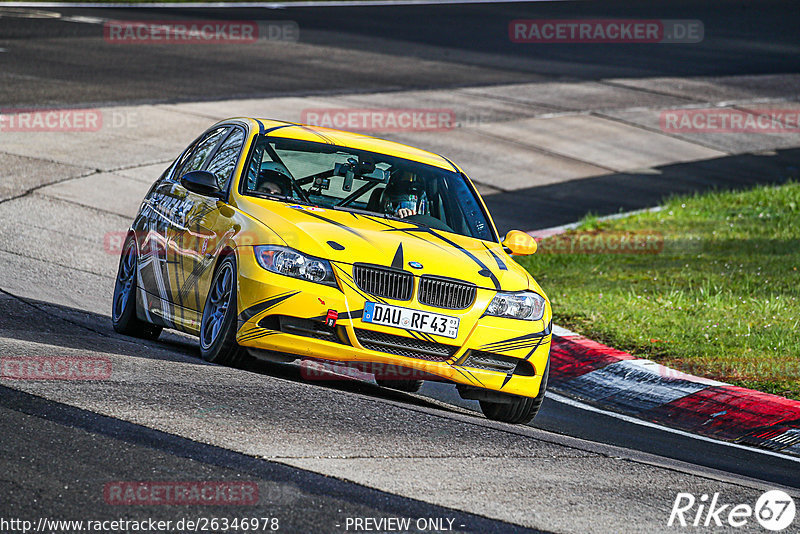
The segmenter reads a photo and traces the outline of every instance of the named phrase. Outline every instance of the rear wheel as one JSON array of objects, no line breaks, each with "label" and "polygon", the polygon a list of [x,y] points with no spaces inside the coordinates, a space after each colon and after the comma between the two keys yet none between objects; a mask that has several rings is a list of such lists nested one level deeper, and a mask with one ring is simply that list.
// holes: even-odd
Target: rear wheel
[{"label": "rear wheel", "polygon": [[136,315],[137,271],[137,250],[135,240],[130,236],[126,241],[121,256],[114,290],[112,306],[112,322],[114,330],[120,334],[153,340],[159,337],[163,327],[139,320]]},{"label": "rear wheel", "polygon": [[541,382],[540,390],[536,397],[532,398],[526,397],[511,397],[508,402],[497,402],[481,400],[480,405],[484,414],[488,419],[515,424],[525,424],[533,420],[540,408],[544,398],[549,374],[549,359]]},{"label": "rear wheel", "polygon": [[423,383],[423,380],[398,380],[375,378],[377,384],[383,387],[413,393],[419,391]]},{"label": "rear wheel", "polygon": [[245,350],[236,343],[237,311],[237,293],[236,262],[234,256],[227,256],[220,263],[215,273],[205,304],[201,321],[200,336],[201,356],[207,361],[224,365],[237,366],[244,360]]}]

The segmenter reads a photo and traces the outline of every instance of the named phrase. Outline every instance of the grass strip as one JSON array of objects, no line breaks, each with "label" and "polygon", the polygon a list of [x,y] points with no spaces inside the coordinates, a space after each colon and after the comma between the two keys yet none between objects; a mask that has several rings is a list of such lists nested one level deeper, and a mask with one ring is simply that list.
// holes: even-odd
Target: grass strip
[{"label": "grass strip", "polygon": [[535,276],[551,299],[556,323],[606,344],[658,362],[678,370],[800,400],[800,182],[778,186],[763,186],[744,191],[716,192],[673,198],[660,211],[638,214],[616,220],[602,221],[589,215],[578,228],[563,235],[542,239],[539,252],[519,262]]}]

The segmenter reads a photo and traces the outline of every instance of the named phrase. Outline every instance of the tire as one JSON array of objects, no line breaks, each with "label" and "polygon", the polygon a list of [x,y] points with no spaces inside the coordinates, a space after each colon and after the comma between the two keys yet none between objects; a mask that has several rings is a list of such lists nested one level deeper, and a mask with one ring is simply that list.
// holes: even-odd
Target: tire
[{"label": "tire", "polygon": [[419,391],[423,383],[423,380],[398,380],[375,378],[377,384],[383,387],[397,390],[412,393]]},{"label": "tire", "polygon": [[117,274],[112,303],[112,322],[114,330],[121,334],[151,340],[158,339],[163,327],[139,320],[136,315],[137,275],[137,250],[135,241],[132,237],[128,237],[123,248]]},{"label": "tire", "polygon": [[236,262],[234,256],[228,255],[219,264],[215,272],[203,311],[200,330],[200,349],[202,358],[206,361],[228,366],[238,366],[244,361],[246,351],[236,343],[237,313],[237,285]]},{"label": "tire", "polygon": [[536,397],[532,398],[526,397],[514,397],[511,403],[503,403],[480,400],[480,405],[484,414],[488,419],[515,424],[526,424],[533,420],[538,412],[544,399],[549,373],[549,359],[541,383],[540,390]]}]

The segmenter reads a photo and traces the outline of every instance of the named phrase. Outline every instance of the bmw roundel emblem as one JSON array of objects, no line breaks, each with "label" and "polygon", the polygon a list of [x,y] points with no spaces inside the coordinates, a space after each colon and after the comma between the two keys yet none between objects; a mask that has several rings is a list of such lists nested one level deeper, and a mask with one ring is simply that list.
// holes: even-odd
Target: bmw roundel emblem
[{"label": "bmw roundel emblem", "polygon": [[423,267],[423,265],[421,263],[413,261],[412,261],[408,263],[409,266],[415,269],[422,269]]}]

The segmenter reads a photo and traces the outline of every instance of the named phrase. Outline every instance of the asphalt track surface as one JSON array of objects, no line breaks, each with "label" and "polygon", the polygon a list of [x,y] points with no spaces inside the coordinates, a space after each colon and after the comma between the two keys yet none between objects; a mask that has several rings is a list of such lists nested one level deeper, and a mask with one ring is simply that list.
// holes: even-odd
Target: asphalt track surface
[{"label": "asphalt track surface", "polygon": [[[672,76],[711,76],[797,72],[800,61],[796,52],[800,34],[793,2],[685,1],[652,2],[554,3],[328,8],[202,10],[198,9],[58,10],[69,14],[127,20],[292,20],[299,25],[301,43],[284,46],[274,43],[212,47],[201,45],[177,46],[162,45],[122,46],[102,41],[102,26],[39,18],[0,18],[0,46],[7,49],[1,59],[0,103],[17,106],[127,102],[192,101],[205,99],[470,86],[555,79],[586,80],[602,78]],[[627,44],[604,45],[558,44],[540,48],[511,43],[508,37],[508,22],[515,19],[566,18],[578,16],[588,18],[701,19],[706,35],[701,43],[678,46]]]},{"label": "asphalt track surface", "polygon": [[[142,342],[114,334],[107,313],[113,279],[105,257],[95,265],[74,237],[83,225],[125,224],[124,218],[40,196],[23,182],[16,198],[0,201],[0,336],[0,355],[92,355],[113,358],[113,380],[101,383],[3,382],[0,388],[1,517],[74,519],[278,516],[285,532],[342,532],[347,517],[448,517],[463,532],[508,532],[536,529],[555,532],[664,531],[676,492],[722,493],[727,502],[753,502],[766,487],[800,487],[800,469],[795,461],[645,427],[548,399],[532,428],[491,423],[444,395],[408,395],[353,381],[305,382],[296,367],[253,363],[243,370],[226,369],[199,361],[195,341],[168,333],[158,342]],[[209,18],[295,20],[301,28],[301,44],[218,47],[117,47],[104,43],[97,25],[17,15],[0,19],[0,103],[2,107],[107,105],[125,103],[194,101],[241,97],[369,92],[616,77],[774,75],[798,72],[798,16],[789,3],[673,2],[634,7],[622,4],[538,4],[220,11],[204,10],[57,10],[77,16],[138,19]],[[555,45],[538,56],[501,38],[510,19],[570,16],[578,9],[583,16],[702,19],[707,38],[699,45],[666,47]],[[115,480],[244,480],[259,483],[258,507],[113,507],[103,502],[102,485]],[[559,222],[569,222],[579,212],[604,210],[605,176],[593,187],[553,184],[554,196],[590,191]],[[43,250],[36,260],[15,252],[13,231],[28,240],[41,239]],[[636,191],[630,207],[653,205],[668,191]],[[719,170],[740,168],[748,156],[728,160]],[[787,150],[782,170],[797,161],[796,151]],[[697,180],[686,187],[709,188],[719,182]],[[787,88],[763,88],[764,97]],[[511,200],[499,196],[495,210]],[[87,264],[74,268],[75,255]],[[60,242],[59,231],[72,235]]]}]

